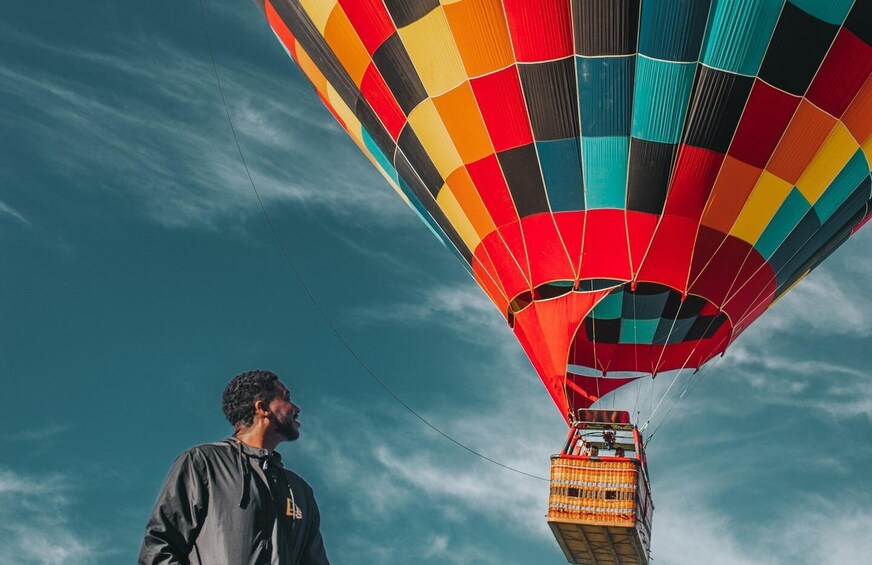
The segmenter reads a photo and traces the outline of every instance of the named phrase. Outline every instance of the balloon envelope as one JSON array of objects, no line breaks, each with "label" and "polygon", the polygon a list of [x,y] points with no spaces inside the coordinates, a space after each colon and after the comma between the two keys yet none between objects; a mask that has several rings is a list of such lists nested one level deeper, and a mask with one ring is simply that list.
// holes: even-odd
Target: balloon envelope
[{"label": "balloon envelope", "polygon": [[736,1],[591,0],[260,0],[271,28],[349,135],[434,233],[456,254],[509,323],[564,417],[640,375],[700,365],[720,353],[762,313],[870,218],[870,162],[872,151],[872,2],[844,0]]}]

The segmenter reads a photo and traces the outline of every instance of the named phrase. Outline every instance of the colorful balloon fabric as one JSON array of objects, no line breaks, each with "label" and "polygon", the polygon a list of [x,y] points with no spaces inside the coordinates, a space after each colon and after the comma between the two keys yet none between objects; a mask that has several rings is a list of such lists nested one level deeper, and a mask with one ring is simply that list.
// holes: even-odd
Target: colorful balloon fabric
[{"label": "colorful balloon fabric", "polygon": [[273,31],[341,125],[440,240],[459,257],[509,323],[564,417],[640,375],[700,366],[723,351],[742,331],[870,218],[872,142],[872,0],[259,0]]}]

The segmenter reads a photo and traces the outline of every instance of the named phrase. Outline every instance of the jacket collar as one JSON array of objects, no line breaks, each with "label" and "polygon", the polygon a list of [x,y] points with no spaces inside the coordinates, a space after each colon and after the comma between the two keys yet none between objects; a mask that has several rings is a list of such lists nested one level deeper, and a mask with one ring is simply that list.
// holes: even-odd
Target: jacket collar
[{"label": "jacket collar", "polygon": [[241,454],[261,460],[261,461],[268,460],[273,464],[280,466],[282,466],[281,455],[278,451],[271,451],[266,449],[253,447],[240,440],[235,436],[230,436],[223,441],[229,443],[238,449]]}]

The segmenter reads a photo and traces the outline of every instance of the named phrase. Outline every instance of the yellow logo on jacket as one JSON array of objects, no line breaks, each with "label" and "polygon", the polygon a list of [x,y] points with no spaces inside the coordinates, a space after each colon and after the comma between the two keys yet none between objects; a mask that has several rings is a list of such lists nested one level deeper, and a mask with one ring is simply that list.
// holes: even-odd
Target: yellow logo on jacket
[{"label": "yellow logo on jacket", "polygon": [[290,498],[285,499],[287,503],[286,510],[286,516],[291,517],[295,519],[302,519],[302,513],[300,507],[295,504]]}]

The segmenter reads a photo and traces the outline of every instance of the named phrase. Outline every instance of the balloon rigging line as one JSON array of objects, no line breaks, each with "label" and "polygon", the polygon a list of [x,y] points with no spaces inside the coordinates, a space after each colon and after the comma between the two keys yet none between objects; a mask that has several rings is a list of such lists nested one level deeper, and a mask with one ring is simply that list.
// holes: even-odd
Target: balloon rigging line
[{"label": "balloon rigging line", "polygon": [[[657,371],[662,365],[661,363],[667,347],[669,344],[669,340],[675,328],[679,316],[684,305],[684,296],[676,309],[675,316],[663,344],[661,351],[654,369]],[[692,354],[696,348],[694,349],[682,365],[681,370],[683,370],[689,361]]]},{"label": "balloon rigging line", "polygon": [[[640,432],[646,430],[651,420],[659,409],[661,405],[668,395],[677,380],[686,367],[682,366],[678,371],[666,391],[660,399],[654,409],[650,414],[647,419],[645,424],[640,428]],[[653,389],[653,376],[652,378],[652,391]]]},{"label": "balloon rigging line", "polygon": [[[672,400],[668,406],[666,414],[651,433],[646,443],[648,445],[656,432],[670,419],[678,405],[689,392],[692,392],[693,389],[720,359],[724,355],[720,355],[712,362],[705,365],[701,372],[699,366],[683,386],[681,391],[677,398]],[[658,409],[667,396],[680,375],[683,372],[691,358],[699,347],[699,343],[691,352],[688,356],[665,393],[661,398],[656,408],[650,412],[647,420],[645,424],[640,430],[641,431],[647,428]],[[712,318],[709,323],[704,333],[708,332],[712,326],[716,318]],[[653,401],[653,377],[651,387]]]},{"label": "balloon rigging line", "polygon": [[309,299],[334,334],[349,353],[365,371],[383,390],[387,394],[400,404],[409,412],[428,427],[457,446],[482,459],[512,472],[548,483],[549,479],[526,472],[497,461],[467,446],[441,430],[417,412],[392,391],[374,372],[352,348],[322,308],[310,290],[286,249],[257,189],[244,155],[230,114],[229,109],[222,85],[207,23],[203,0],[199,0],[199,4],[205,33],[215,77],[230,128],[239,154],[250,184],[277,244],[290,268]]},{"label": "balloon rigging line", "polygon": [[675,412],[678,406],[683,400],[687,396],[692,392],[698,383],[702,381],[705,375],[719,362],[722,357],[718,356],[712,363],[707,364],[698,375],[693,375],[684,386],[681,392],[677,398],[672,404],[664,417],[653,430],[644,445],[648,446],[655,435],[659,430],[672,416]]},{"label": "balloon rigging line", "polygon": [[656,434],[659,429],[673,416],[679,405],[688,394],[690,394],[697,384],[702,381],[705,375],[712,370],[714,366],[720,359],[719,356],[713,363],[708,366],[697,376],[692,376],[684,386],[677,398],[672,404],[663,418],[654,429],[648,439],[647,445]]},{"label": "balloon rigging line", "polygon": [[638,387],[637,385],[637,390],[633,409],[632,416],[635,420],[636,424],[638,422],[637,414],[638,415],[637,409],[641,391],[642,385],[642,381],[645,379],[639,378],[635,380],[637,380]]},{"label": "balloon rigging line", "polygon": [[[638,349],[637,326],[635,322],[637,318],[636,299],[636,293],[631,293],[633,305],[633,313],[634,325],[633,329],[634,335],[634,345],[633,349],[634,353],[634,366],[638,372],[639,367],[638,360]],[[635,418],[637,424],[639,419],[635,417],[638,415],[637,409],[641,390],[642,379],[637,379],[639,383],[633,409],[633,418]]]},{"label": "balloon rigging line", "polygon": [[652,373],[650,381],[649,394],[649,406],[647,414],[649,415],[648,421],[650,421],[650,415],[652,414],[653,410],[654,385],[655,376]]},{"label": "balloon rigging line", "polygon": [[[686,367],[696,349],[695,347],[687,357],[670,385],[652,412],[650,412],[645,424],[639,431],[644,431],[648,426],[653,417],[679,377]],[[654,367],[655,372],[659,367],[661,362],[670,338],[684,303],[682,302],[676,309],[675,316],[666,337],[663,342],[663,347],[659,357],[657,363]],[[653,393],[653,374],[652,376],[652,395]],[[712,326],[710,321],[709,326]]]}]

